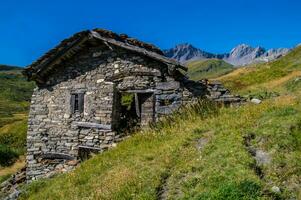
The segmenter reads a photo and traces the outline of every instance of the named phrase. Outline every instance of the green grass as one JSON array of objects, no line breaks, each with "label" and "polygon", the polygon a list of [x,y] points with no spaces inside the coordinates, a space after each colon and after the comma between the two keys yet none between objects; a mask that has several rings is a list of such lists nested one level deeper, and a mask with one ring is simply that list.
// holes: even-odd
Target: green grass
[{"label": "green grass", "polygon": [[[97,156],[86,162],[72,172],[47,181],[39,181],[29,185],[22,199],[157,199],[158,191],[162,184],[166,182],[167,194],[170,199],[273,199],[276,195],[269,192],[272,186],[279,186],[283,192],[277,197],[284,199],[297,196],[300,189],[299,181],[301,177],[300,146],[300,121],[301,107],[299,102],[287,102],[286,99],[279,98],[268,100],[260,105],[249,105],[238,108],[222,108],[219,113],[211,112],[204,117],[197,112],[189,110],[189,117],[179,115],[171,121],[160,124],[158,129],[149,130],[139,133],[119,144],[116,148]],[[243,141],[245,136],[251,132],[255,133],[254,146],[270,153],[273,158],[271,163],[263,168],[264,178],[260,179],[253,168],[254,159],[247,151]],[[196,147],[198,138],[206,138],[208,142],[200,152]]]},{"label": "green grass", "polygon": [[228,73],[234,70],[233,66],[231,64],[224,62],[226,61],[215,59],[210,59],[206,60],[200,60],[194,61],[187,63],[188,69],[188,74],[191,79],[195,80],[215,78]]}]

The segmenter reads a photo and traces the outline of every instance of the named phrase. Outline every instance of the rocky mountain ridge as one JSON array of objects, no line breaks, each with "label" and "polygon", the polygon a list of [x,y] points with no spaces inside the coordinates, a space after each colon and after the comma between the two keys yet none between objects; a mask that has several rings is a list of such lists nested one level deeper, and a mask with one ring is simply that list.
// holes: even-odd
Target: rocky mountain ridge
[{"label": "rocky mountain ridge", "polygon": [[258,62],[268,62],[275,59],[287,54],[291,50],[288,48],[281,48],[271,49],[267,50],[262,47],[253,47],[249,45],[245,44],[241,44],[232,49],[230,53],[218,54],[207,52],[197,48],[190,44],[186,43],[177,45],[173,48],[166,50],[164,50],[164,54],[168,57],[172,58],[182,63],[195,60],[212,59],[212,58],[221,59],[235,66],[242,66]]}]

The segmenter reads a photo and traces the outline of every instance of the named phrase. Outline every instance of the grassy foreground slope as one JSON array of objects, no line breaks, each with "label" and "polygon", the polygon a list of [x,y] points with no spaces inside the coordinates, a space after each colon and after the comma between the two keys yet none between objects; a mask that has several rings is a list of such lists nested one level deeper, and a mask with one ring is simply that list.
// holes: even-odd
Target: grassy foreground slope
[{"label": "grassy foreground slope", "polygon": [[200,60],[194,61],[187,63],[188,69],[188,74],[190,78],[194,80],[198,80],[206,78],[208,79],[211,78],[215,78],[230,72],[234,70],[234,69],[233,65],[230,64],[225,62],[225,61],[218,59],[209,59],[207,60]]},{"label": "grassy foreground slope", "polygon": [[[300,197],[301,154],[300,147],[301,143],[300,134],[301,129],[300,124],[300,103],[295,101],[293,97],[284,97],[266,101],[260,105],[250,105],[235,109],[221,109],[218,114],[211,114],[205,118],[195,112],[188,117],[178,117],[174,122],[156,131],[148,131],[135,135],[112,150],[97,156],[86,162],[72,172],[47,181],[38,181],[29,186],[22,199],[161,199],[165,196],[171,199],[267,199],[295,197]],[[244,138],[252,133],[256,135],[252,141],[253,145],[269,153],[272,158],[272,162],[263,167],[264,177],[258,175],[255,167],[255,161],[244,145]],[[281,187],[281,194],[275,194],[270,191],[273,186]]]}]

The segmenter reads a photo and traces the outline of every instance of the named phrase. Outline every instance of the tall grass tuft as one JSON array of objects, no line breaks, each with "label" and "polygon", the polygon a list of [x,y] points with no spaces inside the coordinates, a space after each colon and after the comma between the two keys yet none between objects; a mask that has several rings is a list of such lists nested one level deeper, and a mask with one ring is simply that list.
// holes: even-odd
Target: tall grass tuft
[{"label": "tall grass tuft", "polygon": [[7,166],[8,166],[15,162],[15,161],[19,156],[17,152],[16,152],[12,149],[5,145],[0,145],[0,166],[4,167]]},{"label": "tall grass tuft", "polygon": [[202,119],[206,118],[210,116],[217,116],[219,112],[219,107],[216,103],[206,99],[198,99],[198,100],[192,103],[184,105],[179,109],[172,114],[171,115],[167,115],[163,117],[157,122],[151,125],[151,128],[157,131],[158,131],[164,127],[171,127],[176,123],[182,120],[188,120],[193,119],[197,116],[201,118]]}]

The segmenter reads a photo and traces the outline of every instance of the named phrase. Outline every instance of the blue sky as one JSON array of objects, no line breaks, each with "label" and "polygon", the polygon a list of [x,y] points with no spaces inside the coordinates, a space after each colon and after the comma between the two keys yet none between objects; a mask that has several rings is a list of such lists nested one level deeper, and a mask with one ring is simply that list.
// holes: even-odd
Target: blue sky
[{"label": "blue sky", "polygon": [[187,42],[207,51],[215,53],[229,52],[236,44],[245,43],[256,46],[260,45],[266,48],[281,47],[291,47],[301,42],[301,0],[295,0],[184,0],[180,1],[174,0],[156,0],[146,1],[130,0],[126,1],[116,0],[107,1],[97,0],[64,0],[51,0],[47,1],[37,0],[0,0],[0,64],[6,64],[24,66],[28,65],[63,39],[79,31],[98,27],[108,29],[120,33],[125,33],[129,35],[154,44],[163,49],[171,47],[178,43]]}]

